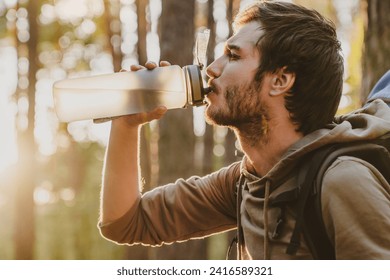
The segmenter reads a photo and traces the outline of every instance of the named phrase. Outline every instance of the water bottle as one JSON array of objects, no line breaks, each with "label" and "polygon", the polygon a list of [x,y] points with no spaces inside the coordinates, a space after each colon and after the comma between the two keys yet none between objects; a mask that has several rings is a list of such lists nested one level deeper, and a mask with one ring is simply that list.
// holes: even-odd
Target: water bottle
[{"label": "water bottle", "polygon": [[159,106],[164,106],[168,109],[184,108],[188,106],[199,106],[204,104],[204,97],[210,90],[204,87],[200,66],[196,65],[190,65],[182,67],[173,64],[172,66],[160,67],[150,70],[145,69],[137,71],[123,72],[86,77],[61,80],[54,83],[53,88],[54,105],[58,118],[61,122],[68,122],[91,119],[98,120],[106,120],[114,117],[149,111]]}]

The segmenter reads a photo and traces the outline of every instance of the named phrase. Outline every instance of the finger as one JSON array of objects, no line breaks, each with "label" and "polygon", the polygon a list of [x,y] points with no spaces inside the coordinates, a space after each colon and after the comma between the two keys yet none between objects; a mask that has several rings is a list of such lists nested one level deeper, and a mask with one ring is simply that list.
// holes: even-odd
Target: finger
[{"label": "finger", "polygon": [[167,61],[160,61],[160,66],[164,67],[165,66],[171,66],[171,63]]},{"label": "finger", "polygon": [[155,62],[149,61],[147,63],[146,61],[145,67],[150,70],[151,70],[157,67],[157,64]]},{"label": "finger", "polygon": [[149,112],[143,112],[135,114],[128,115],[112,118],[113,123],[116,122],[126,122],[124,123],[130,126],[137,126],[142,125],[151,121],[159,119],[167,112],[167,108],[164,106],[160,106]]},{"label": "finger", "polygon": [[131,65],[130,68],[131,71],[137,71],[143,69],[145,69],[145,67],[140,65]]},{"label": "finger", "polygon": [[167,108],[164,106],[160,106],[146,114],[148,115],[147,116],[146,118],[148,123],[149,121],[160,119],[167,111]]}]

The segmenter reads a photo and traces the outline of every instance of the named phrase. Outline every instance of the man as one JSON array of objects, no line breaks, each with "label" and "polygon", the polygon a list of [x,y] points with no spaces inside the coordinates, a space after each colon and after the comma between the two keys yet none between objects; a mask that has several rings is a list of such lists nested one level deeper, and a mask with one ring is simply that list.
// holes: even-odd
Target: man
[{"label": "man", "polygon": [[[390,131],[390,114],[384,102],[375,101],[361,114],[353,114],[338,125],[331,125],[341,96],[343,69],[343,61],[333,25],[316,12],[290,3],[257,2],[238,14],[235,20],[235,33],[226,43],[224,54],[213,62],[206,70],[212,92],[207,95],[206,116],[210,124],[227,126],[234,130],[245,155],[243,160],[202,178],[194,177],[157,188],[142,195],[139,190],[138,161],[138,136],[140,127],[143,123],[163,117],[166,108],[157,108],[151,112],[117,118],[112,124],[104,171],[100,228],[103,235],[119,243],[160,245],[202,237],[239,227],[239,259],[309,259],[313,257],[304,241],[295,255],[286,255],[286,248],[290,240],[294,224],[294,213],[289,206],[283,207],[272,204],[285,193],[297,188],[297,168],[302,158],[306,153],[330,143],[372,138]],[[390,229],[390,186],[373,167],[360,160],[348,157],[341,157],[331,166],[325,176],[322,189],[322,210],[327,233],[335,247],[336,257],[340,259],[390,259],[389,233]],[[282,217],[285,222],[281,230],[278,224]],[[368,113],[386,116],[387,121]],[[157,66],[150,62],[147,67],[151,69]],[[133,66],[131,70],[137,70],[141,66]],[[237,181],[241,187],[237,192]]]}]

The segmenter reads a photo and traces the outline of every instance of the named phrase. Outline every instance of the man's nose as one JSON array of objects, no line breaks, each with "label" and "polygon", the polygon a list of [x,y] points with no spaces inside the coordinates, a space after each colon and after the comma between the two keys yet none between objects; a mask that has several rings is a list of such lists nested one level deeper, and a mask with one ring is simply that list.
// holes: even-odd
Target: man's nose
[{"label": "man's nose", "polygon": [[209,78],[218,78],[221,74],[221,68],[222,70],[220,63],[221,65],[220,59],[215,59],[206,69],[206,73]]}]

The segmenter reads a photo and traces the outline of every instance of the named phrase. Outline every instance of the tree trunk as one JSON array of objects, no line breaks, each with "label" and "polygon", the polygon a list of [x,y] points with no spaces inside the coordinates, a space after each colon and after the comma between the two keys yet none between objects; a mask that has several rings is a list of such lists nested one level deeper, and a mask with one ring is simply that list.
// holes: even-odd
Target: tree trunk
[{"label": "tree trunk", "polygon": [[138,60],[139,64],[144,65],[147,61],[146,43],[147,25],[146,16],[147,0],[138,0],[136,1],[137,9],[137,14],[138,30],[137,28],[138,34],[138,42],[137,46]]},{"label": "tree trunk", "polygon": [[364,52],[362,64],[363,64],[363,72],[362,85],[361,100],[363,104],[372,88],[381,76],[390,69],[390,19],[389,15],[390,11],[390,1],[376,0],[366,0],[367,10],[367,22],[365,32]]},{"label": "tree trunk", "polygon": [[[160,176],[159,183],[164,184],[176,180],[178,176],[183,177],[193,176],[194,150],[195,139],[193,131],[193,119],[192,108],[169,111],[159,123],[160,125],[160,153],[159,157],[160,163]],[[194,1],[167,0],[163,1],[161,21],[161,59],[170,61],[173,64],[177,64],[181,66],[192,64],[193,60],[194,30],[194,26],[193,22],[194,16]],[[180,164],[178,164],[178,155],[180,158]]]},{"label": "tree trunk", "polygon": [[121,70],[122,66],[123,55],[121,51],[121,41],[114,39],[117,38],[121,38],[121,30],[116,30],[112,28],[115,26],[114,22],[120,22],[119,16],[120,12],[120,2],[121,1],[117,0],[113,6],[113,1],[104,0],[106,30],[109,41],[108,47],[112,55],[114,72],[117,72]]},{"label": "tree trunk", "polygon": [[[159,123],[160,138],[159,145],[159,183],[163,184],[174,181],[180,177],[186,178],[194,174],[194,158],[195,138],[193,130],[193,119],[192,108],[169,111]],[[170,61],[173,64],[177,64],[181,66],[192,64],[193,60],[194,31],[194,17],[195,1],[169,0],[162,1],[162,13],[160,25],[161,37],[161,59]],[[157,250],[156,255],[156,259],[204,259],[207,257],[206,244],[204,240],[197,240],[165,246]]]},{"label": "tree trunk", "polygon": [[[17,165],[17,169],[15,207],[15,220],[14,231],[15,253],[15,259],[34,259],[35,230],[35,222],[33,194],[36,181],[36,166],[35,155],[36,149],[34,136],[35,102],[35,95],[36,75],[38,68],[37,64],[38,50],[37,52],[38,32],[39,28],[37,22],[39,6],[31,0],[27,4],[30,37],[27,44],[29,64],[28,75],[29,85],[27,91],[28,106],[27,119],[27,126],[20,128],[18,138],[18,149],[19,157]],[[19,45],[19,52],[21,46]]]}]

